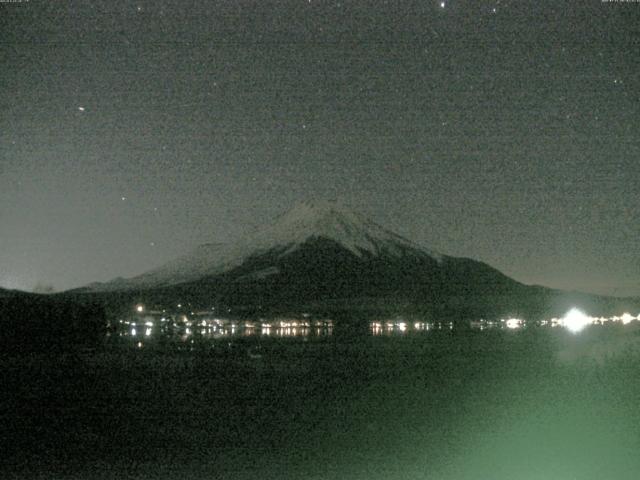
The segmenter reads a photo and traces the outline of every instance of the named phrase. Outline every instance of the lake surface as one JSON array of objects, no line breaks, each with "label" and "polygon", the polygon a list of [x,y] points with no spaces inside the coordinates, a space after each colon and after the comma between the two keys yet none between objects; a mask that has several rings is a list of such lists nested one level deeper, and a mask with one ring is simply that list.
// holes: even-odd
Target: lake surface
[{"label": "lake surface", "polygon": [[216,336],[213,332],[187,335],[178,332],[161,341],[161,336],[119,336],[102,351],[73,355],[0,357],[2,440],[1,478],[138,479],[201,478],[426,479],[452,480],[465,479],[637,479],[640,471],[640,358],[636,325],[590,327],[577,335],[562,329],[481,330],[393,328],[386,334],[367,324],[363,329],[344,329],[335,324],[301,334],[248,334],[238,331]]}]

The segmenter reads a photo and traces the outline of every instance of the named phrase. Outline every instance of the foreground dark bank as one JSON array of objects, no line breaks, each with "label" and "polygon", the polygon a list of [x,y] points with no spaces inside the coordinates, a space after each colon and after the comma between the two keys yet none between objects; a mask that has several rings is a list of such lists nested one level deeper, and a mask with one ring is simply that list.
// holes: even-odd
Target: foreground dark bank
[{"label": "foreground dark bank", "polygon": [[0,349],[4,354],[15,353],[57,352],[99,348],[103,345],[108,322],[104,307],[90,300],[75,302],[66,298],[15,291],[0,290]]},{"label": "foreground dark bank", "polygon": [[406,336],[374,337],[345,330],[326,337],[292,338],[254,337],[213,343],[214,348],[196,348],[192,351],[134,349],[112,344],[92,353],[72,351],[3,355],[0,360],[2,465],[0,476],[7,479],[174,479],[230,478],[399,479],[636,479],[640,468],[640,410],[636,407],[640,393],[637,321],[628,325],[592,326],[576,335],[561,329],[533,329],[518,331],[435,331]]}]

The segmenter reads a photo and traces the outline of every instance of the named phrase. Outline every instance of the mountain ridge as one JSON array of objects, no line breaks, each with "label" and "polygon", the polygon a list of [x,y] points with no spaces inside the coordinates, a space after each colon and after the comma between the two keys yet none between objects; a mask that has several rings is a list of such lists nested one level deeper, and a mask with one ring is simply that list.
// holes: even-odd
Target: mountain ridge
[{"label": "mountain ridge", "polygon": [[129,279],[120,278],[104,283],[93,283],[83,288],[92,291],[109,291],[138,288],[155,288],[189,282],[205,276],[221,274],[239,266],[253,255],[266,253],[276,249],[282,249],[281,255],[289,254],[312,238],[326,238],[334,241],[359,257],[365,254],[378,255],[388,254],[397,256],[402,255],[428,256],[442,262],[444,255],[421,246],[385,228],[338,203],[330,202],[304,202],[276,218],[274,224],[266,226],[230,245],[217,243],[207,243],[200,245],[190,252],[155,269]]}]

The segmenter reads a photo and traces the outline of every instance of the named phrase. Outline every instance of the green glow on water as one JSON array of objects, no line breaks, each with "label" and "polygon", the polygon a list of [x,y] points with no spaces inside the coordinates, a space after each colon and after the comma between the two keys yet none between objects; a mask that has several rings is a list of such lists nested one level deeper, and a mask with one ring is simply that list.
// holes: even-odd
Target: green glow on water
[{"label": "green glow on water", "polygon": [[1,360],[0,380],[12,394],[13,415],[5,417],[5,431],[15,432],[14,457],[36,472],[18,471],[16,478],[62,478],[71,470],[77,478],[195,479],[208,478],[503,480],[637,480],[640,469],[640,395],[638,338],[632,329],[617,328],[586,329],[576,336],[563,329],[467,332],[448,331],[420,336],[328,336],[316,342],[272,337],[261,339],[260,355],[214,356],[204,352],[168,354],[139,349],[60,359],[32,357]]}]

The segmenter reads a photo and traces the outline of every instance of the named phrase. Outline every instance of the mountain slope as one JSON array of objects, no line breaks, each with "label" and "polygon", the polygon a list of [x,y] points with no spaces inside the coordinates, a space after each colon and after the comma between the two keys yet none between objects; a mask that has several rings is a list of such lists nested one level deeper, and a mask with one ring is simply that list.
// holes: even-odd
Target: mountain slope
[{"label": "mountain slope", "polygon": [[[166,264],[159,268],[128,280],[118,279],[102,284],[91,284],[86,288],[90,291],[112,291],[132,289],[146,289],[173,285],[197,280],[203,277],[225,273],[241,266],[251,258],[264,254],[285,256],[293,252],[309,240],[321,238],[334,242],[357,257],[370,256],[378,256],[428,258],[439,261],[445,257],[422,247],[337,204],[327,202],[317,204],[303,203],[277,219],[275,223],[248,236],[236,244],[231,246],[220,244],[206,244],[199,247],[192,252]],[[268,274],[268,272],[255,272],[256,275]]]},{"label": "mountain slope", "polygon": [[444,296],[513,295],[527,287],[509,278],[485,264],[473,260],[442,256],[436,259],[422,252],[407,250],[399,254],[361,252],[357,254],[333,240],[322,237],[315,237],[307,240],[290,251],[284,247],[253,255],[240,265],[221,274],[204,277],[195,281],[176,286],[184,294],[206,297],[212,295],[220,301],[233,305],[278,305],[334,301],[338,299],[388,298],[418,304],[428,303]]}]

